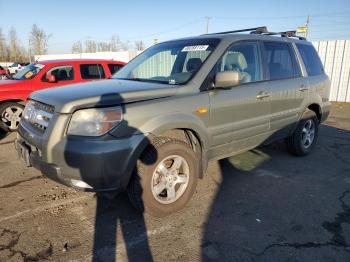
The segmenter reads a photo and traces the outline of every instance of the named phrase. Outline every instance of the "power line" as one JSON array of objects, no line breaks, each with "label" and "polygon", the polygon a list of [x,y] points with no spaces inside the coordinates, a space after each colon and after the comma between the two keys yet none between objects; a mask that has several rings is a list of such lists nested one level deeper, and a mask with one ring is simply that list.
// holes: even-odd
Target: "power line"
[{"label": "power line", "polygon": [[[280,17],[275,16],[257,17],[246,17],[248,16],[240,17],[237,16],[233,17],[226,17],[214,16],[211,18],[220,19],[240,20],[249,19],[267,19],[272,20],[287,19],[304,18],[309,14],[303,14],[305,15],[286,16],[278,16]],[[349,15],[349,12],[339,12],[337,13],[330,13],[314,14],[310,14],[311,18],[324,17],[340,15]]]}]

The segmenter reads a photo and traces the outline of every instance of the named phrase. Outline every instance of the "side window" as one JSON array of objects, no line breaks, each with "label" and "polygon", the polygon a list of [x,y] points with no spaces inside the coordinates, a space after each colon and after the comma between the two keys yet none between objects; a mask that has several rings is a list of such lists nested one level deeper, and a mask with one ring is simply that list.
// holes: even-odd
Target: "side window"
[{"label": "side window", "polygon": [[264,47],[267,61],[266,62],[268,68],[270,79],[271,80],[285,79],[297,77],[301,76],[301,72],[296,60],[294,52],[291,48],[289,44],[285,43],[275,42],[265,42]]},{"label": "side window", "polygon": [[219,72],[228,71],[237,71],[240,73],[241,83],[245,83],[261,81],[262,77],[261,62],[259,48],[258,44],[255,42],[243,42],[241,43],[235,44],[227,51],[225,53],[217,65]]},{"label": "side window", "polygon": [[305,44],[298,44],[300,43],[296,44],[296,45],[304,63],[307,72],[309,76],[324,74],[324,70],[320,59],[316,51],[313,46]]},{"label": "side window", "polygon": [[118,71],[124,66],[120,64],[108,64],[108,66],[109,70],[112,75]]},{"label": "side window", "polygon": [[74,78],[74,73],[73,66],[69,65],[65,65],[63,66],[59,66],[51,68],[42,78],[43,83],[44,82],[47,82],[47,75],[54,75],[56,79],[56,81],[62,81],[73,80]]},{"label": "side window", "polygon": [[81,64],[80,67],[80,71],[82,79],[98,79],[105,78],[105,73],[101,64]]}]

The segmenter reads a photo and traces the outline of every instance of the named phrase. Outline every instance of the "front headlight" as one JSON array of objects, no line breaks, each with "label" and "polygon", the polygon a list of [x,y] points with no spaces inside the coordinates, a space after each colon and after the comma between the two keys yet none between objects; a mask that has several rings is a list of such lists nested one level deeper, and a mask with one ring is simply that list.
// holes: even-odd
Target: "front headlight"
[{"label": "front headlight", "polygon": [[86,109],[79,110],[74,113],[70,122],[67,133],[70,135],[89,136],[99,136],[104,134],[116,126],[121,122],[122,118],[122,111],[121,107],[112,107],[108,108],[104,108]]}]

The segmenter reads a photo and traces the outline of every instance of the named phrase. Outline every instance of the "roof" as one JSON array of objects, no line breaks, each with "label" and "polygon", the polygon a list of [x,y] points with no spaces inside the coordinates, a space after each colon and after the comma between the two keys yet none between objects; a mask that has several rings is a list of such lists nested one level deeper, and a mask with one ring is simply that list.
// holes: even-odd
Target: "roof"
[{"label": "roof", "polygon": [[210,38],[217,39],[238,40],[245,40],[243,39],[253,40],[280,41],[291,42],[295,42],[310,43],[309,41],[305,40],[300,40],[295,38],[289,37],[283,37],[275,35],[270,35],[250,34],[237,34],[234,33],[230,34],[218,34],[202,35],[183,38],[171,40],[169,42],[171,41],[178,40],[201,39],[206,39]]},{"label": "roof", "polygon": [[41,60],[36,62],[44,65],[51,64],[55,64],[68,63],[66,62],[73,63],[99,63],[104,62],[116,64],[125,64],[125,62],[120,61],[116,60],[98,59],[54,59],[50,60]]}]

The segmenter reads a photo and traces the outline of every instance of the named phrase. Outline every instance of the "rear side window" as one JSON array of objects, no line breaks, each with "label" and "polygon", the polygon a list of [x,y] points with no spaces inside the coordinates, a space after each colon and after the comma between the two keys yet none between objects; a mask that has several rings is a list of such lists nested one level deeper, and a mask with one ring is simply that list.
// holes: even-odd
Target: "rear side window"
[{"label": "rear side window", "polygon": [[300,68],[298,67],[296,59],[294,53],[289,44],[285,43],[273,42],[265,42],[264,47],[267,61],[266,62],[269,72],[270,80],[285,79],[297,77],[301,76]]},{"label": "rear side window", "polygon": [[304,44],[296,44],[296,45],[304,63],[307,72],[309,76],[313,76],[317,75],[324,74],[324,70],[320,59],[316,51],[313,46]]},{"label": "rear side window", "polygon": [[80,70],[82,79],[98,79],[105,78],[105,73],[101,64],[84,64],[80,65]]},{"label": "rear side window", "polygon": [[119,71],[123,66],[124,65],[116,64],[108,64],[108,68],[109,68],[111,74],[113,74]]}]

